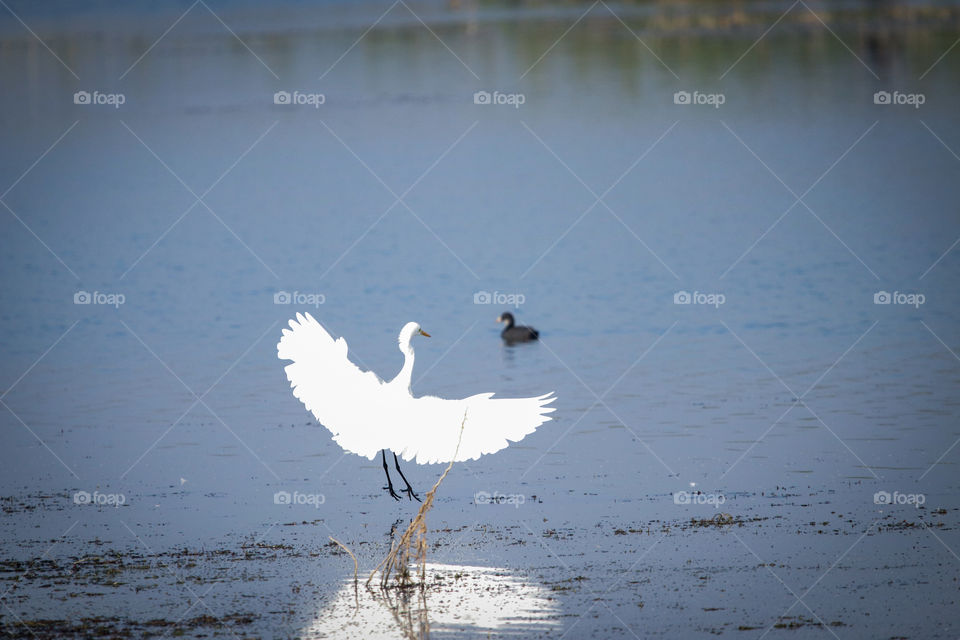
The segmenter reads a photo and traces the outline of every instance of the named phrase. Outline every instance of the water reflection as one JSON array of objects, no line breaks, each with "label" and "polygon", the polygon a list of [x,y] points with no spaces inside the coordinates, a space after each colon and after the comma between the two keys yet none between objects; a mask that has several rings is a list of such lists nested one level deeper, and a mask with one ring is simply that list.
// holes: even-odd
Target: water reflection
[{"label": "water reflection", "polygon": [[[559,607],[542,585],[534,584],[511,570],[502,568],[428,563],[427,568],[427,587],[424,598],[419,597],[419,589],[411,589],[407,600],[399,599],[395,590],[388,597],[378,589],[366,590],[361,581],[357,603],[352,579],[346,581],[334,597],[318,613],[314,621],[299,635],[303,638],[353,637],[376,638],[475,636],[479,632],[495,632],[499,636],[527,636],[536,632],[542,633],[559,630]],[[420,620],[428,620],[428,624],[422,625]]]},{"label": "water reflection", "polygon": [[[62,96],[75,90],[71,74],[49,72],[47,45],[73,69],[103,69],[100,83],[122,90],[131,97],[124,112],[187,106],[191,108],[272,108],[261,96],[273,94],[275,76],[307,86],[357,41],[357,49],[324,82],[332,97],[327,110],[361,102],[369,107],[396,90],[391,84],[400,77],[402,90],[426,100],[459,104],[458,82],[463,69],[451,66],[452,75],[427,96],[416,90],[436,79],[438,61],[449,62],[437,36],[485,79],[494,76],[501,87],[524,83],[526,96],[615,90],[633,100],[655,94],[656,82],[672,82],[677,77],[711,83],[727,69],[720,61],[733,61],[776,20],[776,34],[785,40],[777,46],[767,37],[757,42],[757,55],[746,56],[735,77],[773,73],[784,64],[813,75],[834,59],[846,60],[850,53],[835,34],[878,76],[887,77],[906,51],[933,61],[953,43],[953,34],[939,27],[956,21],[960,9],[948,6],[904,6],[884,0],[869,0],[815,14],[801,6],[784,13],[782,5],[766,3],[657,2],[618,7],[616,14],[598,7],[584,14],[584,6],[528,6],[520,10],[505,10],[494,3],[418,7],[432,32],[402,7],[382,15],[379,3],[361,3],[351,12],[306,3],[294,3],[223,14],[270,70],[259,63],[221,24],[191,11],[163,41],[162,56],[148,56],[125,78],[125,72],[183,10],[172,5],[134,21],[119,15],[98,17],[97,26],[40,8],[19,7],[43,37],[43,43],[23,29],[0,26],[0,74],[24,78],[18,92],[0,97],[3,113],[19,113],[30,119],[55,111],[75,115],[74,105]],[[206,80],[185,92],[181,83],[186,69],[192,74],[219,78],[229,92]],[[539,59],[562,39],[563,46],[539,64]],[[357,40],[375,19],[377,28]]]}]

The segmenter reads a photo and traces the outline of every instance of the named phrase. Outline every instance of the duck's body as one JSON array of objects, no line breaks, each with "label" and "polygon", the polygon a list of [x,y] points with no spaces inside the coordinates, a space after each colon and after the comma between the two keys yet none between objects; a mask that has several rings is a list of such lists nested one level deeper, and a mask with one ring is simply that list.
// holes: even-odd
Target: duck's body
[{"label": "duck's body", "polygon": [[539,336],[538,331],[532,327],[515,325],[515,319],[511,313],[506,312],[497,317],[497,322],[505,323],[505,327],[501,333],[502,339],[509,344],[521,342],[527,342],[536,341]]}]

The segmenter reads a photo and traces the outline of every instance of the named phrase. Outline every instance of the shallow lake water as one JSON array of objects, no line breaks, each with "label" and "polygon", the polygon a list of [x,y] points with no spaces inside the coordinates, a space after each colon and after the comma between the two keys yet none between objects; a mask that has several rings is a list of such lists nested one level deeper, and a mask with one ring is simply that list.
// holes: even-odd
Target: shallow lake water
[{"label": "shallow lake water", "polygon": [[[831,12],[814,3],[678,4],[299,3],[51,4],[12,2],[0,11],[0,269],[0,423],[4,433],[0,461],[0,625],[12,638],[108,634],[250,637],[402,637],[403,623],[362,585],[418,508],[385,495],[380,463],[344,453],[292,395],[275,351],[281,328],[298,312],[309,312],[349,344],[354,361],[386,378],[400,369],[395,334],[412,319],[433,336],[417,343],[414,393],[462,398],[485,390],[516,397],[556,391],[554,420],[497,455],[453,466],[429,513],[427,618],[436,637],[699,637],[956,637],[957,631],[960,296],[960,255],[957,6],[850,4]],[[507,309],[542,332],[539,344],[504,346],[494,317]],[[406,464],[404,473],[421,494],[433,486],[444,467]],[[355,552],[360,571],[360,610],[354,609],[353,562],[329,537]]]}]

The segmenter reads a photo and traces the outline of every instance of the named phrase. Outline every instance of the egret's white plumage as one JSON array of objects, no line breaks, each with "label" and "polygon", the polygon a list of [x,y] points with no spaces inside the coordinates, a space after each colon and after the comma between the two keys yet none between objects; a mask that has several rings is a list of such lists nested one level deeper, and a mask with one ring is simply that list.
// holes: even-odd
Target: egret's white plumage
[{"label": "egret's white plumage", "polygon": [[[390,449],[406,460],[416,459],[417,464],[450,462],[456,450],[456,461],[472,460],[500,450],[530,434],[540,425],[551,418],[545,415],[555,410],[546,406],[554,400],[552,393],[530,398],[493,398],[494,393],[483,393],[455,401],[428,396],[414,397],[410,388],[415,353],[411,341],[415,335],[426,335],[416,322],[407,323],[400,332],[398,342],[405,359],[402,369],[392,381],[385,382],[372,372],[362,370],[349,360],[347,343],[342,336],[335,340],[312,316],[298,313],[296,320],[291,320],[278,345],[278,358],[294,362],[284,368],[295,395],[333,435],[335,441],[345,450],[372,459],[383,449]],[[464,426],[458,450],[461,422]]]}]

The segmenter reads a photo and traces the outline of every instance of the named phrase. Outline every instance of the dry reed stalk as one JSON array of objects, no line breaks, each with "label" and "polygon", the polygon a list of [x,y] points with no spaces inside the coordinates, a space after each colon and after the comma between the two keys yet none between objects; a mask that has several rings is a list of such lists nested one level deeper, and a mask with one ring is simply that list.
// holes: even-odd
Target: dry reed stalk
[{"label": "dry reed stalk", "polygon": [[354,575],[355,597],[356,609],[359,610],[358,583],[358,563],[356,558],[352,551],[345,545],[331,536],[328,536],[330,540],[336,544],[350,555],[354,563],[354,568],[355,570]]},{"label": "dry reed stalk", "polygon": [[425,587],[426,575],[425,576],[427,542],[426,514],[432,507],[437,490],[451,469],[458,453],[467,414],[465,410],[454,454],[448,466],[430,491],[426,493],[424,500],[417,514],[401,537],[399,543],[392,545],[391,550],[384,560],[374,569],[367,581],[367,587],[377,571],[381,569],[381,589],[388,589],[390,575],[396,572],[399,588],[413,586],[409,571],[411,550],[415,548],[415,556],[420,568],[420,584],[421,590]]}]

